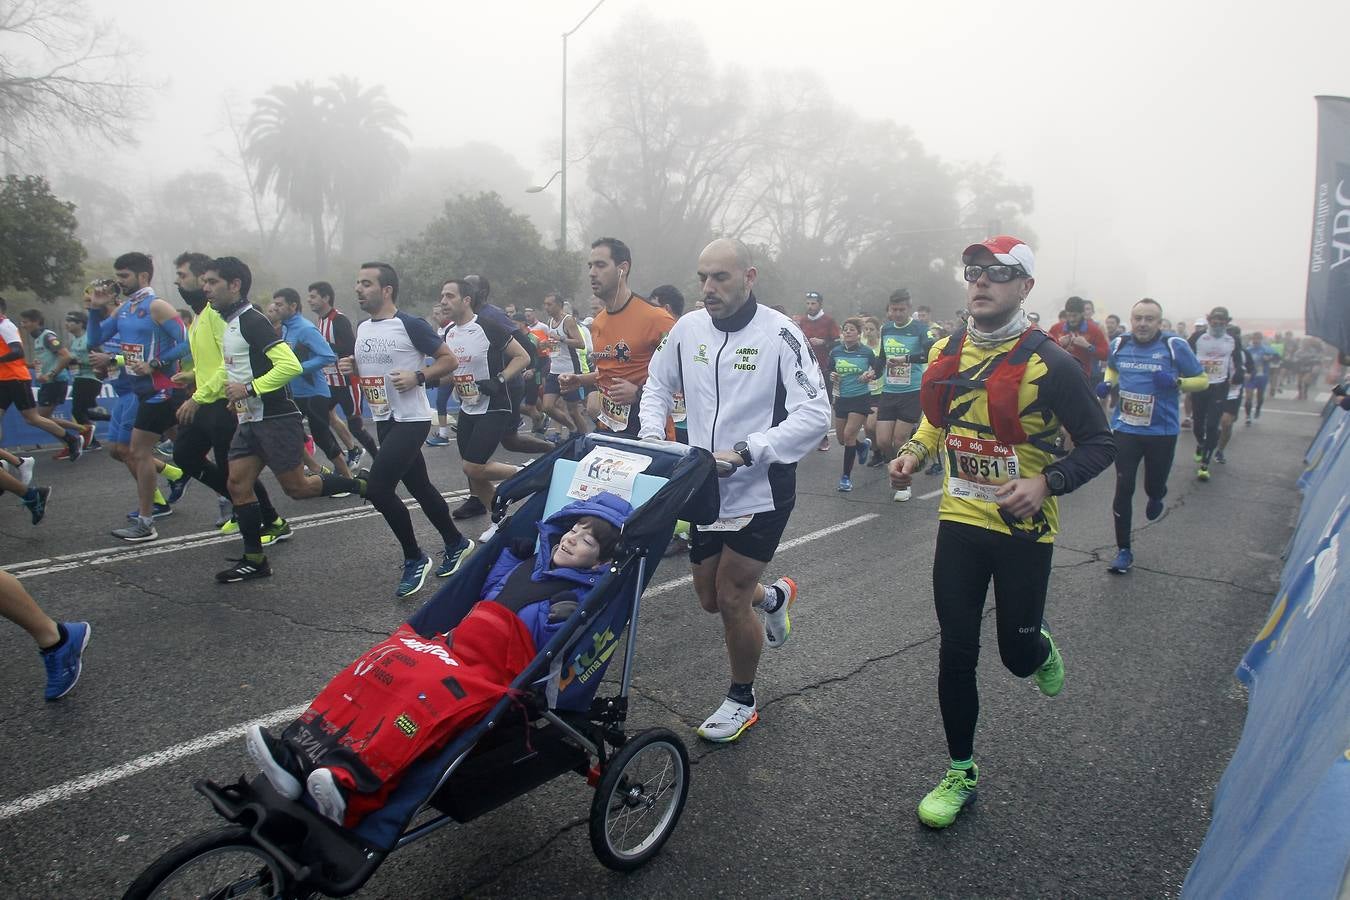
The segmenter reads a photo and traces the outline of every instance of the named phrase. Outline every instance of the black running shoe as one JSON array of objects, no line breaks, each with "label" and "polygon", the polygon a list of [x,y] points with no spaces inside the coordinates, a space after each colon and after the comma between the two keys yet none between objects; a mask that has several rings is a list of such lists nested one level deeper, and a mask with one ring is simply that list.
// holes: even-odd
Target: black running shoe
[{"label": "black running shoe", "polygon": [[261,561],[256,562],[243,558],[239,559],[233,567],[216,574],[216,580],[221,583],[234,583],[268,577],[272,576],[272,571],[265,556]]},{"label": "black running shoe", "polygon": [[290,748],[259,725],[254,724],[246,732],[246,746],[247,754],[277,792],[284,797],[291,800],[298,799],[302,791],[300,779],[305,773]]},{"label": "black running shoe", "polygon": [[471,495],[458,507],[451,512],[454,519],[466,519],[475,517],[486,514],[487,510],[483,503],[475,495]]}]

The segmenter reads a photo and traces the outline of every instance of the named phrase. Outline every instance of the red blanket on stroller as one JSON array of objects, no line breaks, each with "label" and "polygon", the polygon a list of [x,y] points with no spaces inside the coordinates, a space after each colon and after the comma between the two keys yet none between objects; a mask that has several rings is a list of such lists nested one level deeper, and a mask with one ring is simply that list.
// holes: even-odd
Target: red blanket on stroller
[{"label": "red blanket on stroller", "polygon": [[338,674],[282,736],[308,770],[331,767],[338,782],[348,789],[346,824],[350,826],[384,802],[406,768],[421,755],[440,748],[487,712],[507,691],[512,681],[533,660],[537,650],[521,618],[496,602],[482,601],[448,634],[425,639],[405,624]]}]

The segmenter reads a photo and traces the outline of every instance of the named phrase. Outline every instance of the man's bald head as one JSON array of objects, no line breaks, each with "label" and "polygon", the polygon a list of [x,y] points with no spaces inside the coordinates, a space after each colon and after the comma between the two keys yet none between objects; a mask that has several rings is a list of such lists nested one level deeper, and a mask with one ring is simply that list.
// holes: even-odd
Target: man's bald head
[{"label": "man's bald head", "polygon": [[757,275],[749,249],[742,241],[730,238],[720,238],[708,244],[700,254],[698,275],[704,307],[714,319],[724,319],[734,314],[743,306],[750,294]]}]

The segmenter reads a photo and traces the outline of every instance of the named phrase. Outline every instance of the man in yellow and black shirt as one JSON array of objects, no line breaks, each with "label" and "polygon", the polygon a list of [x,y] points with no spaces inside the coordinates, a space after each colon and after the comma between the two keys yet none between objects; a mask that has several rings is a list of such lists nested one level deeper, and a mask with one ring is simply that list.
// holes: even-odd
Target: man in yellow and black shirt
[{"label": "man in yellow and black shirt", "polygon": [[[1064,665],[1043,619],[1054,537],[1059,528],[1057,497],[1081,486],[1109,466],[1116,450],[1105,417],[1077,361],[1030,323],[1022,306],[1034,283],[1034,254],[1024,242],[1005,234],[967,247],[963,254],[970,318],[966,329],[934,343],[921,389],[922,422],[913,439],[903,445],[889,470],[893,487],[903,490],[928,459],[942,453],[947,461],[933,574],[936,610],[940,626],[939,699],[951,760],[947,774],[919,805],[918,816],[929,827],[947,827],[975,793],[979,773],[973,761],[973,740],[978,711],[976,672],[983,607],[990,580],[994,582],[999,650],[1003,664],[1019,678],[1034,675],[1041,692],[1052,697],[1063,689]],[[1062,425],[1073,439],[1074,450],[1064,456],[1054,443]]]}]

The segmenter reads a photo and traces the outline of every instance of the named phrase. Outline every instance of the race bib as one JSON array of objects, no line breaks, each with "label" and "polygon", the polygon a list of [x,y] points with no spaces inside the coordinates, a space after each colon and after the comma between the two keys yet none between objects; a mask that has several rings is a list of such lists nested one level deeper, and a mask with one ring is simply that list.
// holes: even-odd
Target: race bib
[{"label": "race bib", "polygon": [[387,418],[390,413],[390,407],[385,376],[364,376],[359,378],[360,388],[369,406],[373,417],[379,419]]},{"label": "race bib", "polygon": [[966,437],[948,434],[945,444],[952,464],[946,485],[947,493],[954,498],[979,500],[996,503],[998,498],[995,493],[998,487],[1019,477],[1018,459],[1013,446],[992,440]]},{"label": "race bib", "polygon": [[240,423],[260,421],[263,417],[263,399],[256,397],[246,397],[245,399],[235,402],[232,407]]},{"label": "race bib", "polygon": [[686,421],[687,417],[685,398],[683,392],[675,392],[673,397],[672,420],[678,424]]},{"label": "race bib", "polygon": [[911,385],[911,362],[906,359],[891,358],[887,360],[886,367],[885,384],[889,386],[902,386],[907,387]]},{"label": "race bib", "polygon": [[637,475],[649,467],[652,461],[651,457],[604,446],[597,446],[578,462],[566,495],[575,499],[586,500],[603,493],[615,494],[625,500],[631,500]]},{"label": "race bib", "polygon": [[126,363],[142,362],[145,361],[145,349],[143,344],[137,343],[121,343],[121,352]]},{"label": "race bib", "polygon": [[619,432],[624,431],[628,428],[631,411],[631,405],[617,404],[610,400],[608,396],[602,393],[601,402],[600,421],[606,425],[611,431]]},{"label": "race bib", "polygon": [[720,518],[712,523],[694,526],[701,532],[735,532],[743,529],[753,520],[753,514],[738,517]]},{"label": "race bib", "polygon": [[1205,374],[1211,378],[1224,376],[1226,365],[1226,357],[1224,358],[1210,358],[1202,359],[1201,362]]},{"label": "race bib", "polygon": [[1243,389],[1243,385],[1239,384],[1237,385],[1230,385],[1227,396],[1228,400],[1240,399]]},{"label": "race bib", "polygon": [[455,391],[462,402],[469,402],[479,398],[480,392],[472,373],[455,374],[453,378]]},{"label": "race bib", "polygon": [[555,339],[551,339],[544,342],[542,346],[543,355],[550,356],[558,352],[559,348],[559,341]]},{"label": "race bib", "polygon": [[1154,410],[1155,399],[1153,395],[1134,393],[1121,390],[1119,394],[1118,408],[1120,419],[1123,424],[1139,427],[1147,427],[1151,424]]}]

